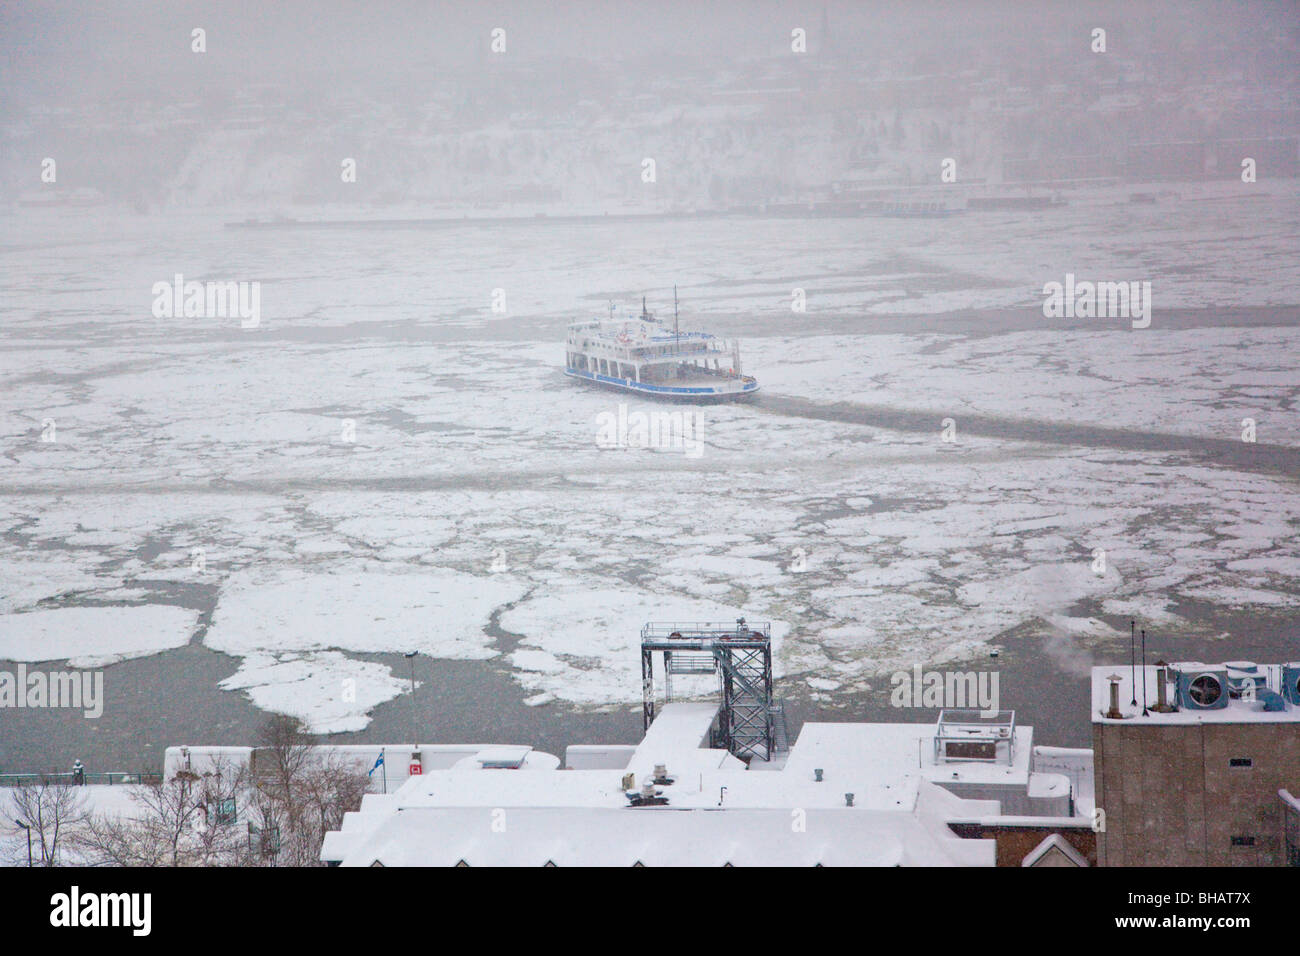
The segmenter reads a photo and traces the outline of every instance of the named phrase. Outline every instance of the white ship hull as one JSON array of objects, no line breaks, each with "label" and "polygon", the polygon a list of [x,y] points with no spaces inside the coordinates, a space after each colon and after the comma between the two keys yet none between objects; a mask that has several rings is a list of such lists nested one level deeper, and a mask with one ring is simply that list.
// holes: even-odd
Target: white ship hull
[{"label": "white ship hull", "polygon": [[568,377],[600,386],[659,400],[710,403],[747,400],[758,392],[760,386],[753,377],[723,378],[715,384],[690,384],[668,385],[644,383],[567,367],[564,372]]}]

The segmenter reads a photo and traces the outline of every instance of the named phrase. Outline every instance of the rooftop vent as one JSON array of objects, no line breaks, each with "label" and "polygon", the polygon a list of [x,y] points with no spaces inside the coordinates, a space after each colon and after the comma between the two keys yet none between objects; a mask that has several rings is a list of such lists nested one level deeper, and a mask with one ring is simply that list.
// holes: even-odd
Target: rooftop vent
[{"label": "rooftop vent", "polygon": [[1283,698],[1292,705],[1300,708],[1300,661],[1283,664],[1282,669],[1282,685],[1281,689]]},{"label": "rooftop vent", "polygon": [[1203,711],[1227,708],[1229,700],[1227,667],[1208,665],[1197,662],[1187,662],[1175,666],[1178,705],[1183,709],[1193,711]]},{"label": "rooftop vent", "polygon": [[1119,684],[1122,679],[1121,675],[1112,673],[1107,679],[1110,683],[1109,692],[1109,707],[1104,716],[1109,719],[1121,719],[1123,715],[1119,708],[1119,699],[1118,692]]},{"label": "rooftop vent", "polygon": [[987,715],[977,709],[945,709],[940,712],[933,741],[935,762],[952,761],[976,761],[1013,763],[1015,743],[1015,711],[997,711]]},{"label": "rooftop vent", "polygon": [[639,791],[633,790],[625,793],[631,807],[657,806],[667,805],[669,801],[656,790],[653,781],[647,780]]},{"label": "rooftop vent", "polygon": [[1230,697],[1253,699],[1256,692],[1263,689],[1266,685],[1265,675],[1256,663],[1248,661],[1228,661],[1223,665],[1227,672],[1227,684]]}]

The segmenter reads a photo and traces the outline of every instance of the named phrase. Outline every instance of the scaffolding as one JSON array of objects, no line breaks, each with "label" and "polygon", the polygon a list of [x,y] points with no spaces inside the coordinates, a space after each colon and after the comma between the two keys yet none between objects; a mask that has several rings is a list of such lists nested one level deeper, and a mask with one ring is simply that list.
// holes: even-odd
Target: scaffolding
[{"label": "scaffolding", "polygon": [[712,745],[723,748],[744,761],[757,757],[767,761],[789,748],[783,706],[774,700],[770,624],[748,625],[742,617],[733,624],[688,622],[646,623],[641,632],[643,692],[643,729],[648,729],[655,717],[654,656],[660,654],[665,703],[673,701],[673,676],[678,675],[717,675],[721,701],[712,733]]}]

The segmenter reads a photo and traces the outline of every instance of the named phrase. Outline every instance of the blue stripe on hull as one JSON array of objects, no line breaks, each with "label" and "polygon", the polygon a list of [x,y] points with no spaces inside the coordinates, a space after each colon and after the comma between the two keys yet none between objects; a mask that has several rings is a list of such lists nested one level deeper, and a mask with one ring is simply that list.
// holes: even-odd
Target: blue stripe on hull
[{"label": "blue stripe on hull", "polygon": [[759,389],[757,383],[744,385],[741,390],[722,391],[706,386],[665,386],[642,383],[569,368],[565,368],[565,375],[575,379],[646,397],[674,400],[717,401],[743,400],[755,394]]}]

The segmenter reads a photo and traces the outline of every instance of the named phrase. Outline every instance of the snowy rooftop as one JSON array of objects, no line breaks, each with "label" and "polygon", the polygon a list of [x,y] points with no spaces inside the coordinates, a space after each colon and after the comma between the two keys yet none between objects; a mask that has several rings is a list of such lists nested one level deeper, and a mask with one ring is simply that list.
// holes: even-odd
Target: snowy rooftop
[{"label": "snowy rooftop", "polygon": [[936,761],[933,745],[935,724],[889,724],[805,723],[786,762],[784,773],[812,779],[816,768],[822,768],[827,781],[836,768],[851,768],[854,775],[883,780],[914,775],[933,781],[979,784],[1027,784],[1030,774],[1033,727],[1016,727],[1010,762]]},{"label": "snowy rooftop", "polygon": [[[395,794],[367,797],[360,813],[348,814],[341,830],[327,835],[321,858],[356,865],[453,865],[463,860],[470,865],[631,865],[812,864],[899,865],[992,864],[992,845],[955,839],[946,821],[998,815],[997,801],[963,799],[934,784],[955,782],[1030,788],[1032,728],[1016,728],[1010,762],[935,762],[933,724],[805,724],[784,765],[750,769],[726,752],[706,746],[715,704],[675,703],[664,706],[624,768],[572,769],[533,773],[475,772],[464,763],[408,779]],[[664,805],[631,806],[625,786],[629,773],[635,790],[652,780],[657,765],[665,766],[668,782],[653,787]],[[792,828],[792,813],[802,816],[807,830]]]},{"label": "snowy rooftop", "polygon": [[[1191,709],[1180,696],[1175,670],[1169,670],[1165,691],[1168,704],[1176,708],[1168,713],[1155,710],[1159,699],[1158,668],[1153,665],[1133,669],[1125,664],[1091,668],[1092,722],[1097,723],[1115,723],[1126,721],[1154,724],[1237,723],[1300,722],[1300,708],[1282,698],[1283,665],[1248,665],[1246,661],[1212,664],[1197,662],[1177,662],[1169,666],[1185,674],[1185,684],[1205,676],[1210,679],[1202,685],[1209,693],[1201,698],[1225,705],[1211,709]],[[1229,691],[1252,676],[1256,682],[1255,701],[1235,696]],[[1110,705],[1111,676],[1118,676],[1118,698],[1120,718],[1106,717]],[[1300,662],[1285,665],[1291,680],[1300,680]],[[1216,683],[1222,686],[1222,694],[1216,694]]]},{"label": "snowy rooftop", "polygon": [[528,807],[501,811],[502,828],[493,829],[491,808],[420,809],[382,815],[371,826],[345,819],[344,830],[327,834],[322,859],[342,859],[345,866],[451,866],[461,863],[472,866],[614,866],[725,865],[809,866],[820,865],[885,866],[912,865],[992,866],[996,854],[991,840],[960,840],[949,833],[941,820],[960,814],[949,807],[971,804],[928,784],[927,803],[921,814],[842,809],[808,809],[804,829],[793,828],[789,809],[745,809],[727,813],[683,812],[660,808],[584,810],[580,808]]},{"label": "snowy rooftop", "polygon": [[677,703],[663,706],[632,755],[624,772],[634,772],[639,780],[642,775],[653,772],[656,765],[663,764],[673,772],[682,775],[720,769],[744,769],[745,764],[726,751],[707,748],[709,731],[717,712],[717,703]]}]

